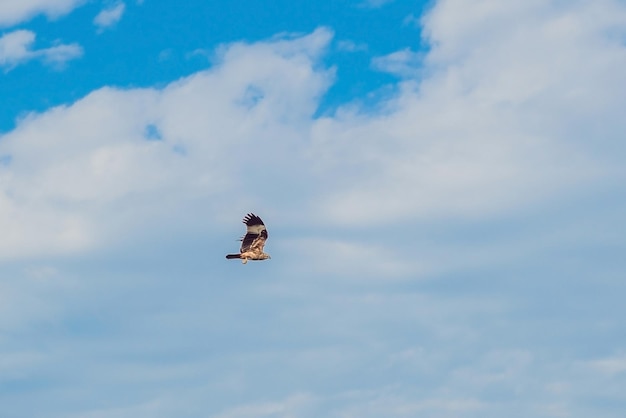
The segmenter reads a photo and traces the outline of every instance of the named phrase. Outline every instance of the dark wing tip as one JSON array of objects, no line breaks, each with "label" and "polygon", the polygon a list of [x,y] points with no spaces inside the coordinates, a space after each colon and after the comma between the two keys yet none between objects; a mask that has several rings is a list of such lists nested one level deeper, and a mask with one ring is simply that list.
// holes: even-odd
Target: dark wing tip
[{"label": "dark wing tip", "polygon": [[243,219],[242,222],[248,226],[257,225],[264,225],[264,224],[260,217],[252,213],[248,213]]}]

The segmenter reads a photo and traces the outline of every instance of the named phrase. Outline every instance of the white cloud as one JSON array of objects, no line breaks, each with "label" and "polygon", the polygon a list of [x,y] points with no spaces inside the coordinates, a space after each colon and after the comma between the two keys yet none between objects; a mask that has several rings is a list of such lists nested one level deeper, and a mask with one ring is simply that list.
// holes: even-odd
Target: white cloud
[{"label": "white cloud", "polygon": [[[589,256],[568,246],[594,243],[608,261],[623,238],[623,207],[581,216],[572,212],[545,215],[541,205],[568,192],[586,195],[592,187],[623,188],[623,88],[624,46],[614,38],[621,29],[619,3],[602,3],[612,12],[586,8],[585,2],[522,2],[518,4],[481,0],[465,22],[466,2],[441,1],[424,20],[433,49],[419,62],[400,58],[402,82],[377,107],[364,109],[354,102],[319,120],[313,118],[321,95],[334,79],[321,60],[333,34],[323,28],[310,35],[222,46],[214,66],[161,88],[127,89],[102,88],[70,104],[25,116],[14,130],[0,137],[0,360],[0,384],[17,389],[2,398],[16,416],[36,416],[42,409],[57,417],[194,416],[403,417],[419,415],[464,417],[541,416],[595,416],[607,410],[592,403],[623,400],[624,355],[586,361],[585,357],[594,344],[622,344],[618,297],[623,275],[616,264],[613,287],[605,285],[605,266],[579,260]],[[224,262],[222,253],[205,247],[241,232],[240,215],[252,209],[262,214],[270,230],[269,252],[288,254],[266,263],[244,266]],[[517,219],[518,234],[498,231],[501,225],[491,220],[476,230],[456,218],[499,216],[539,203],[531,229]],[[8,43],[7,56],[28,57],[28,32]],[[391,280],[452,270],[454,274],[428,281]],[[108,249],[88,258],[57,256],[103,247]],[[179,237],[188,230],[205,237],[200,244]],[[22,402],[37,387],[37,403]],[[144,253],[170,245],[161,253]]]},{"label": "white cloud", "polygon": [[345,417],[358,417],[371,418],[383,416],[392,417],[411,417],[421,415],[443,417],[484,415],[486,407],[485,403],[476,398],[455,398],[448,396],[444,396],[426,399],[417,399],[396,394],[390,389],[386,390],[372,391],[368,393],[358,393],[359,397],[355,399],[338,411],[338,416]]},{"label": "white cloud", "polygon": [[421,73],[420,69],[424,54],[414,52],[409,49],[405,49],[403,50],[394,52],[382,57],[375,57],[372,61],[372,65],[375,70],[386,72],[407,78],[418,77]]},{"label": "white cloud", "polygon": [[408,26],[420,27],[422,21],[421,17],[418,17],[412,13],[408,15],[402,21],[403,25]]},{"label": "white cloud", "polygon": [[0,27],[5,26],[10,26],[28,20],[36,15],[41,13],[45,14],[50,18],[55,18],[68,13],[86,1],[84,0],[4,0],[0,2]]},{"label": "white cloud", "polygon": [[394,96],[373,112],[347,106],[335,115],[319,120],[313,130],[313,153],[330,180],[334,177],[335,189],[319,209],[342,224],[416,218],[489,216],[583,189],[601,177],[605,181],[625,175],[615,154],[616,134],[625,130],[624,120],[617,110],[626,106],[626,97],[618,92],[626,88],[626,81],[618,68],[626,65],[626,50],[617,34],[626,32],[626,11],[619,2],[605,1],[600,9],[585,2],[549,4],[539,1],[505,3],[487,0],[480,1],[466,13],[461,1],[439,1],[424,19],[424,30],[431,47],[421,60],[408,49],[374,60],[374,65],[405,77]]},{"label": "white cloud", "polygon": [[622,354],[611,357],[595,360],[588,362],[589,365],[594,369],[608,375],[615,375],[619,374],[626,373],[626,354]]},{"label": "white cloud", "polygon": [[[33,114],[20,121],[16,129],[2,137],[0,152],[11,161],[0,168],[1,189],[0,224],[4,232],[0,242],[0,252],[4,257],[27,253],[75,251],[98,244],[106,236],[113,237],[117,228],[138,224],[136,220],[162,216],[175,207],[182,207],[217,196],[230,188],[247,189],[253,199],[257,193],[273,194],[279,190],[261,190],[240,181],[263,166],[263,173],[256,173],[257,179],[272,178],[276,173],[265,164],[273,160],[277,171],[300,164],[278,150],[294,147],[298,135],[297,128],[309,122],[319,96],[330,82],[331,73],[313,70],[314,59],[328,43],[331,35],[327,30],[319,30],[309,36],[291,40],[278,39],[269,43],[235,44],[222,50],[215,68],[173,83],[163,90],[149,89],[119,90],[103,88],[69,106],[58,107],[41,114]],[[246,153],[245,149],[257,149],[256,153]],[[113,210],[115,216],[105,215]]]},{"label": "white cloud", "polygon": [[55,267],[49,266],[32,266],[25,269],[26,276],[33,278],[42,280],[46,280],[60,276],[59,275],[59,271]]},{"label": "white cloud", "polygon": [[58,44],[47,48],[37,49],[32,49],[36,36],[34,32],[26,30],[18,30],[4,34],[0,39],[0,67],[4,67],[7,71],[22,63],[35,59],[39,59],[46,63],[55,67],[61,67],[68,61],[81,56],[83,52],[82,48],[77,44]]},{"label": "white cloud", "polygon": [[[433,272],[431,262],[411,252],[401,251],[395,252],[387,246],[365,243],[361,240],[352,242],[343,240],[336,240],[316,238],[306,239],[302,238],[294,240],[285,239],[282,243],[284,254],[289,260],[294,260],[294,264],[286,267],[291,270],[302,269],[309,273],[314,272],[323,276],[331,275],[335,281],[338,275],[343,280],[354,279],[361,282],[370,279],[390,282],[403,277],[409,277],[414,281]],[[309,258],[323,260],[325,262],[312,265],[301,263],[302,258]]]},{"label": "white cloud", "polygon": [[31,57],[30,45],[35,41],[35,35],[33,32],[25,30],[19,30],[2,35],[0,38],[0,66],[14,65],[22,61],[27,60]]},{"label": "white cloud", "polygon": [[306,410],[309,409],[309,405],[314,402],[314,398],[310,395],[306,394],[295,394],[281,401],[259,403],[249,405],[239,406],[219,414],[213,418],[235,418],[292,417],[310,416]]},{"label": "white cloud", "polygon": [[81,57],[83,54],[83,50],[81,46],[76,43],[70,44],[58,44],[48,48],[33,51],[34,57],[37,57],[41,59],[46,63],[56,68],[63,68],[66,62]]},{"label": "white cloud", "polygon": [[126,7],[125,3],[121,2],[101,11],[94,19],[94,23],[99,29],[101,31],[117,23],[121,19]]},{"label": "white cloud", "polygon": [[337,50],[345,52],[364,52],[368,50],[367,44],[362,43],[358,43],[351,40],[342,40],[337,42]]},{"label": "white cloud", "polygon": [[364,0],[362,4],[362,6],[373,8],[379,8],[385,5],[394,1],[395,0]]},{"label": "white cloud", "polygon": [[[2,139],[0,151],[11,160],[1,168],[4,202],[0,222],[7,232],[0,246],[5,255],[47,251],[70,251],[114,240],[115,232],[137,224],[132,218],[157,219],[173,209],[222,200],[244,213],[252,203],[269,216],[279,210],[284,223],[304,210],[312,223],[338,223],[351,226],[397,224],[413,219],[484,218],[586,190],[598,181],[623,176],[622,163],[610,147],[625,126],[620,111],[626,100],[619,92],[625,84],[619,67],[626,64],[626,53],[613,34],[622,29],[621,8],[593,14],[582,2],[546,9],[541,2],[525,2],[507,7],[485,0],[461,23],[478,46],[465,45],[466,36],[457,35],[458,6],[452,1],[439,2],[423,20],[432,49],[420,60],[408,49],[374,61],[382,68],[405,76],[394,93],[371,111],[351,104],[315,121],[312,116],[333,75],[319,64],[333,34],[323,29],[305,37],[284,37],[254,44],[237,43],[221,47],[214,68],[173,83],[163,89],[99,90],[71,105],[28,117]],[[29,35],[26,31],[5,56],[28,57]],[[490,12],[509,22],[492,26],[482,24]],[[147,125],[158,130],[157,140],[145,140]],[[265,186],[261,189],[249,183],[250,176]],[[283,190],[291,190],[292,198],[286,201]]]}]

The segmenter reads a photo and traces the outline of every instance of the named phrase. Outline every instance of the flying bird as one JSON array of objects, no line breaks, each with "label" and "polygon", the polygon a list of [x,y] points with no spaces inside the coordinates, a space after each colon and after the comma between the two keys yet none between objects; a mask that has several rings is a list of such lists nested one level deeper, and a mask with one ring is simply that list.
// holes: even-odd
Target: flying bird
[{"label": "flying bird", "polygon": [[241,240],[242,242],[239,254],[230,254],[226,255],[226,259],[241,259],[243,264],[246,264],[248,260],[265,260],[271,258],[270,255],[263,252],[264,246],[268,236],[267,230],[262,220],[255,214],[249,213],[244,217],[242,222],[246,224],[247,230],[245,235]]}]

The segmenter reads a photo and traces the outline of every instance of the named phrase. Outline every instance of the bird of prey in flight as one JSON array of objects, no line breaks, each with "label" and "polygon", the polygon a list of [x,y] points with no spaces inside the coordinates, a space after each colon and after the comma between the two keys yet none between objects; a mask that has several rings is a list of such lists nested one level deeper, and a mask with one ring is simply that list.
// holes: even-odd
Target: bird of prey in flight
[{"label": "bird of prey in flight", "polygon": [[249,213],[244,217],[242,222],[246,224],[247,230],[245,235],[241,240],[242,242],[239,254],[230,254],[226,255],[226,259],[241,259],[243,264],[246,264],[248,260],[265,260],[271,258],[270,255],[263,252],[264,246],[268,236],[267,230],[262,220],[256,215]]}]

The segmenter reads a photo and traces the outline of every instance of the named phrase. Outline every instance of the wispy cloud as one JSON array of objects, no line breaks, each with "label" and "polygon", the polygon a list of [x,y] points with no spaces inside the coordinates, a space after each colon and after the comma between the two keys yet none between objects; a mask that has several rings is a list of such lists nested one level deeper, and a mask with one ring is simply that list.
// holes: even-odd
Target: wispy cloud
[{"label": "wispy cloud", "polygon": [[[412,252],[404,250],[394,250],[388,246],[382,246],[374,244],[366,244],[363,239],[355,242],[319,238],[307,239],[302,238],[297,240],[285,240],[283,252],[292,260],[299,260],[305,257],[309,257],[326,260],[323,264],[313,265],[313,271],[322,275],[341,276],[342,280],[356,280],[362,282],[368,280],[392,282],[400,278],[410,277],[412,281],[425,277],[430,273],[430,263]],[[311,272],[311,265],[302,265],[297,261],[288,268],[295,270],[301,267]]]},{"label": "wispy cloud", "polygon": [[375,8],[379,8],[385,5],[394,1],[396,0],[364,0],[361,5],[364,7]]},{"label": "wispy cloud", "polygon": [[42,13],[46,15],[50,18],[54,18],[68,13],[85,2],[85,0],[3,0],[0,4],[0,27],[5,26],[10,26],[28,20],[38,14]]},{"label": "wispy cloud", "polygon": [[337,49],[341,51],[348,52],[364,52],[368,50],[368,46],[363,43],[357,43],[353,41],[349,40],[341,40],[337,42]]},{"label": "wispy cloud", "polygon": [[121,19],[126,7],[125,3],[121,2],[102,10],[94,19],[94,23],[98,28],[99,32],[105,30],[105,29],[114,25]]},{"label": "wispy cloud", "polygon": [[422,66],[422,60],[425,58],[423,53],[414,52],[409,49],[405,49],[403,50],[394,52],[382,57],[374,57],[372,60],[372,65],[375,70],[386,72],[406,78],[415,78],[419,76]]},{"label": "wispy cloud", "polygon": [[285,416],[311,416],[306,412],[314,402],[314,398],[310,395],[304,394],[295,394],[281,401],[260,403],[236,407],[218,414],[215,418],[245,418]]},{"label": "wispy cloud", "polygon": [[402,21],[403,25],[408,26],[420,27],[422,22],[422,18],[411,13],[411,14],[407,15]]},{"label": "wispy cloud", "polygon": [[45,63],[57,68],[61,67],[68,61],[80,57],[83,52],[82,48],[76,43],[70,44],[58,44],[47,48],[37,49],[32,48],[36,37],[34,32],[27,30],[17,30],[4,34],[0,39],[0,67],[3,67],[6,71],[10,70],[16,66],[34,59],[39,59]]},{"label": "wispy cloud", "polygon": [[626,373],[626,354],[622,354],[611,357],[590,361],[588,364],[594,369],[608,375],[615,375],[622,374]]}]

